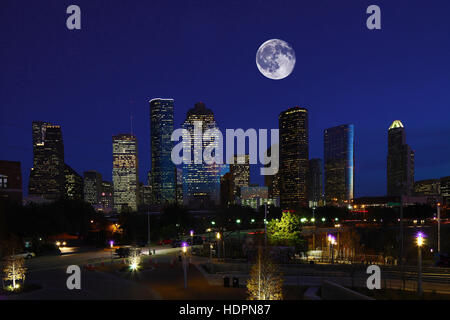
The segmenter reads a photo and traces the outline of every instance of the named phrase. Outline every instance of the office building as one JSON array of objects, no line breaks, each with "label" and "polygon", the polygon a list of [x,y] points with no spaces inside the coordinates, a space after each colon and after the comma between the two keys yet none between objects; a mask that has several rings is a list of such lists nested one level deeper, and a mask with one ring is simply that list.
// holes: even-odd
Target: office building
[{"label": "office building", "polygon": [[94,170],[84,171],[84,201],[90,204],[95,207],[99,206],[101,204],[102,184],[102,175]]},{"label": "office building", "polygon": [[120,134],[113,137],[113,172],[114,206],[115,210],[119,212],[132,211],[136,211],[139,201],[138,159],[138,151],[137,140],[135,136],[130,134]]},{"label": "office building", "polygon": [[307,206],[307,177],[309,157],[308,118],[308,112],[306,108],[294,107],[280,113],[279,118],[280,166],[279,172],[280,176],[280,205],[283,210],[293,210]]},{"label": "office building", "polygon": [[65,164],[65,169],[64,173],[65,177],[65,194],[66,198],[74,200],[83,200],[84,196],[83,183],[83,178],[72,168],[69,165]]},{"label": "office building", "polygon": [[175,202],[176,200],[175,189],[176,187],[175,166],[171,159],[171,155],[173,144],[171,140],[171,136],[174,129],[174,99],[162,99],[158,98],[150,100],[151,156],[151,172],[153,199],[154,205],[159,206]]},{"label": "office building", "polygon": [[[192,208],[203,208],[212,207],[220,204],[220,176],[221,164],[213,163],[206,163],[204,160],[200,163],[195,163],[195,159],[201,156],[198,152],[202,154],[206,146],[217,147],[219,142],[213,137],[206,137],[204,134],[206,130],[218,129],[212,110],[207,108],[204,103],[200,102],[188,111],[186,119],[183,124],[183,128],[187,130],[190,134],[191,146],[191,153],[194,160],[187,164],[183,163],[182,169],[183,179],[183,200],[184,204]],[[194,129],[196,124],[200,124],[198,130],[201,131],[201,135],[194,134]],[[189,139],[187,136],[182,139]],[[196,145],[202,148],[195,148]]]},{"label": "office building", "polygon": [[22,204],[23,193],[22,190],[22,184],[21,163],[17,161],[8,161],[0,160],[0,201],[3,200],[8,201],[19,204]]},{"label": "office building", "polygon": [[65,192],[65,175],[64,150],[61,127],[59,125],[55,125],[45,122],[35,120],[32,124],[33,150],[33,166],[30,171],[29,188],[29,198],[40,198],[54,201],[64,196]]},{"label": "office building", "polygon": [[323,172],[322,168],[323,166],[322,159],[309,159],[308,183],[307,189],[308,193],[308,199],[309,207],[315,207],[323,205]]},{"label": "office building", "polygon": [[354,197],[354,126],[351,124],[338,126],[324,130],[324,151],[325,197],[327,205],[338,205],[336,206],[348,205]]},{"label": "office building", "polygon": [[244,155],[234,155],[232,163],[229,164],[230,172],[232,176],[232,183],[234,203],[241,195],[240,191],[242,187],[246,187],[250,185],[250,158],[248,153]]},{"label": "office building", "polygon": [[411,196],[414,190],[414,152],[406,142],[406,135],[404,127],[400,120],[395,120],[388,129],[388,145],[387,168],[387,196]]}]

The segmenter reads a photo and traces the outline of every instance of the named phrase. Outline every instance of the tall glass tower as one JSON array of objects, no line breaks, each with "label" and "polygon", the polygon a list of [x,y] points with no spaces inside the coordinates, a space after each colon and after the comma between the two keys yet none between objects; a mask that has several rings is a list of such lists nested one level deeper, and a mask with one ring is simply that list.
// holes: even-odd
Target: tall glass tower
[{"label": "tall glass tower", "polygon": [[171,139],[172,132],[174,131],[174,99],[165,99],[157,98],[150,100],[151,158],[152,188],[154,205],[160,206],[166,204],[176,202],[176,187],[175,166],[171,158],[171,154],[173,146]]},{"label": "tall glass tower", "polygon": [[[195,163],[194,158],[201,156],[199,152],[203,153],[206,146],[218,146],[218,142],[212,137],[206,137],[204,134],[206,130],[218,128],[212,110],[206,108],[205,103],[199,102],[193,108],[188,111],[186,119],[182,127],[190,132],[191,140],[191,148],[192,160],[190,164],[183,164],[183,200],[184,204],[193,207],[208,207],[220,204],[220,172],[222,168],[222,164],[206,164],[203,158],[202,163]],[[194,135],[194,128],[196,123],[201,125],[201,136]],[[195,149],[196,145],[201,146],[201,148]]]},{"label": "tall glass tower", "polygon": [[307,177],[309,157],[308,112],[306,108],[294,107],[282,112],[279,116],[280,172],[279,170],[280,180],[280,205],[283,210],[293,210],[307,206]]},{"label": "tall glass tower", "polygon": [[137,143],[136,136],[129,134],[120,134],[113,137],[113,177],[114,199],[114,207],[118,212],[131,211],[136,211],[139,200],[139,195],[138,164]]},{"label": "tall glass tower", "polygon": [[413,193],[414,187],[414,152],[406,142],[406,136],[404,127],[400,120],[395,120],[388,129],[388,145],[387,168],[387,196],[400,196],[404,195],[409,196]]},{"label": "tall glass tower", "polygon": [[347,124],[329,128],[324,130],[324,155],[325,177],[325,196],[327,205],[342,205],[349,204],[354,197],[354,128],[353,124]]}]

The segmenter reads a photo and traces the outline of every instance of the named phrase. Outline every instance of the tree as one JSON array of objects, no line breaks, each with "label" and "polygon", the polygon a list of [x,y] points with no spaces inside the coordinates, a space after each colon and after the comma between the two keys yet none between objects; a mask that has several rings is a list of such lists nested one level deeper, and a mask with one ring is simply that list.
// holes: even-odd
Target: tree
[{"label": "tree", "polygon": [[303,243],[301,235],[301,225],[300,216],[296,214],[290,213],[283,213],[281,219],[273,219],[268,222],[267,228],[267,232],[269,240],[273,245],[280,245],[300,247]]},{"label": "tree", "polygon": [[[21,281],[22,285],[24,284],[26,271],[24,259],[19,257],[14,256],[10,256],[6,261],[5,265],[3,269],[3,287],[12,291],[17,291],[20,287],[17,281]],[[5,287],[5,283],[11,282],[11,285]]]},{"label": "tree", "polygon": [[259,250],[257,262],[252,268],[250,272],[250,278],[247,283],[247,289],[249,297],[249,300],[282,300],[283,296],[282,291],[283,279],[278,267],[266,253]]}]

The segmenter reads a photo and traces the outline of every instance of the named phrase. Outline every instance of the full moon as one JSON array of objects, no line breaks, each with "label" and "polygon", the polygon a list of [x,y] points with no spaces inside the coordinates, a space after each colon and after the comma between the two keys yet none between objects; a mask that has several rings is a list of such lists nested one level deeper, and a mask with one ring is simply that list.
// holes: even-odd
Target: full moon
[{"label": "full moon", "polygon": [[256,63],[259,70],[265,77],[276,80],[283,79],[290,75],[294,68],[296,60],[294,49],[285,41],[277,39],[272,39],[263,43],[259,48],[256,55]]}]

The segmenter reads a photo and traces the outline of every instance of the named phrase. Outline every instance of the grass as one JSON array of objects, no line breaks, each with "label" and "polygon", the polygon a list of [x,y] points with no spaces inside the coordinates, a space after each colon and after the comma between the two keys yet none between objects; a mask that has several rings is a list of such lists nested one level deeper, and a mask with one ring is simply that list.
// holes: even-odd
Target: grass
[{"label": "grass", "polygon": [[26,284],[22,286],[21,286],[17,289],[13,291],[11,289],[12,286],[8,286],[5,288],[0,288],[0,295],[6,296],[30,292],[38,290],[42,288],[41,286],[34,284]]}]

